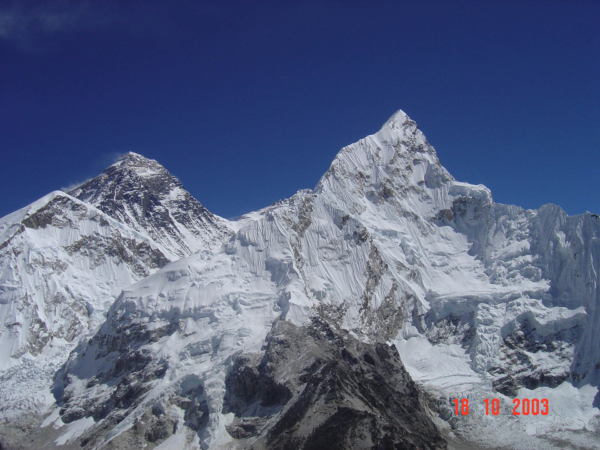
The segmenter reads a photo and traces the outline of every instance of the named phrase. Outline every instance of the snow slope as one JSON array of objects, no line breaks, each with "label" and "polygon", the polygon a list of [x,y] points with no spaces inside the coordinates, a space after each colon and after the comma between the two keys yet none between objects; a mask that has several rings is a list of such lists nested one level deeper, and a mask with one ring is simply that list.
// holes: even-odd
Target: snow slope
[{"label": "snow slope", "polygon": [[[261,428],[239,440],[227,431],[241,420],[226,405],[228,375],[240,354],[262,354],[266,338],[280,318],[307,330],[318,319],[367,344],[394,343],[411,376],[433,396],[440,427],[467,440],[496,448],[564,448],[565,441],[581,448],[597,448],[600,415],[595,403],[600,366],[598,292],[600,221],[594,213],[571,217],[552,204],[533,211],[495,203],[487,187],[458,182],[445,170],[416,123],[400,110],[375,134],[341,150],[314,190],[300,191],[291,198],[245,216],[236,223],[226,223],[199,208],[159,164],[132,153],[72,193],[149,238],[167,258],[182,258],[126,287],[111,306],[106,320],[91,339],[82,341],[57,374],[53,392],[58,406],[43,426],[58,433],[53,445],[92,448],[240,448],[270,430]],[[549,416],[512,416],[513,397],[549,398]],[[453,398],[469,398],[473,407],[469,416],[453,416]],[[486,416],[482,409],[484,398],[500,398],[502,415]],[[293,385],[298,376],[281,368],[277,378]],[[275,414],[260,404],[252,414]],[[5,228],[16,229],[14,216]]]},{"label": "snow slope", "polygon": [[100,175],[71,192],[87,201],[82,201],[72,195],[57,191],[12,214],[0,219],[0,399],[0,417],[12,417],[24,411],[38,411],[55,402],[50,390],[54,375],[80,340],[104,322],[108,310],[122,290],[170,262],[200,249],[217,246],[232,233],[228,222],[210,213],[184,189],[180,182],[156,162],[131,153],[124,156]]}]

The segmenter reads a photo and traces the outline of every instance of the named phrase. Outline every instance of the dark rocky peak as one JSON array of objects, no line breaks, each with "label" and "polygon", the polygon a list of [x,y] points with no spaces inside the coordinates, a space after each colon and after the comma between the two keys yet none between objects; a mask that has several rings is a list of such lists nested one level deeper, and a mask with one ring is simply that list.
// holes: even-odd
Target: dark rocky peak
[{"label": "dark rocky peak", "polygon": [[118,176],[122,179],[127,178],[135,179],[142,183],[144,187],[152,191],[161,192],[170,187],[182,187],[178,179],[175,177],[157,161],[132,152],[129,152],[121,157],[112,165],[103,172],[109,175]]},{"label": "dark rocky peak", "polygon": [[97,177],[86,182],[68,193],[84,201],[97,204],[106,206],[108,198],[116,202],[124,199],[132,201],[141,193],[162,195],[178,187],[183,188],[180,182],[161,165],[157,161],[146,158],[138,154],[130,152],[121,157],[112,165],[106,169]]},{"label": "dark rocky peak", "polygon": [[130,152],[120,158],[97,177],[86,182],[69,193],[73,196],[96,207],[112,217],[140,232],[147,234],[171,254],[173,258],[183,257],[202,249],[217,247],[230,232],[227,221],[211,213],[183,187],[179,180],[155,160],[148,159],[138,154]]}]

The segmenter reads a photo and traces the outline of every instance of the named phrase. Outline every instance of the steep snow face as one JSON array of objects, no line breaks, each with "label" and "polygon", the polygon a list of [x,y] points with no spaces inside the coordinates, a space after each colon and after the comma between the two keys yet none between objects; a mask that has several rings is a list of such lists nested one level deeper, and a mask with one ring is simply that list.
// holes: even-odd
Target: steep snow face
[{"label": "steep snow face", "polygon": [[[460,342],[468,349],[473,370],[495,379],[497,387],[511,394],[520,385],[557,384],[573,375],[577,381],[594,372],[600,357],[595,339],[599,323],[596,315],[598,272],[598,241],[600,222],[595,214],[569,217],[559,208],[549,205],[537,211],[526,211],[517,207],[495,204],[487,188],[457,182],[441,167],[433,149],[411,120],[400,111],[390,119],[380,132],[342,150],[315,190],[325,210],[333,208],[334,223],[343,213],[361,224],[377,249],[386,271],[370,278],[360,299],[365,303],[348,308],[348,326],[364,332],[366,321],[359,311],[378,310],[384,298],[390,298],[392,290],[414,299],[416,308],[405,312],[402,333],[404,338],[423,333],[435,342]],[[365,308],[370,279],[377,279],[379,291],[373,298],[373,307]],[[596,325],[584,327],[586,320]],[[548,346],[538,341],[554,342]],[[316,277],[322,278],[319,267]],[[367,271],[374,272],[372,263]]]},{"label": "steep snow face", "polygon": [[100,175],[71,191],[71,195],[96,207],[108,215],[138,231],[148,235],[160,246],[163,253],[173,260],[187,256],[199,250],[218,247],[232,232],[228,221],[212,214],[187,192],[178,180],[156,161],[145,158],[130,151]]},{"label": "steep snow face", "polygon": [[34,409],[44,400],[36,396],[46,394],[55,370],[62,364],[78,339],[105,320],[105,313],[123,288],[164,266],[169,261],[149,238],[114,220],[95,208],[57,190],[29,206],[0,220],[0,381],[0,395],[3,399],[1,409],[6,412],[17,405],[17,409]]},{"label": "steep snow face", "polygon": [[[235,353],[258,351],[275,318],[282,317],[297,325],[308,326],[316,315],[341,327],[365,342],[395,342],[412,375],[431,389],[449,397],[474,389],[482,395],[491,395],[494,390],[512,397],[522,389],[550,389],[567,380],[594,376],[598,353],[597,337],[598,219],[591,214],[569,218],[558,208],[549,206],[535,212],[494,203],[488,188],[456,182],[440,164],[435,152],[414,123],[400,110],[377,133],[343,149],[315,188],[239,219],[236,234],[222,247],[187,257],[126,289],[112,308],[107,321],[88,347],[73,355],[62,376],[62,422],[86,424],[85,439],[99,448],[154,412],[170,423],[184,423],[163,444],[218,448],[236,441],[225,429],[234,417],[224,412],[225,379]],[[575,429],[590,426],[594,414],[587,396],[586,413],[573,420]],[[525,433],[525,425],[518,421],[511,429]]]},{"label": "steep snow face", "polygon": [[[557,205],[547,205],[536,211],[526,211],[516,207],[494,204],[475,215],[462,202],[454,204],[450,215],[454,219],[442,218],[441,225],[449,225],[466,236],[471,246],[470,252],[483,263],[486,275],[492,283],[507,286],[514,285],[516,280],[528,279],[537,283],[547,283],[548,288],[527,290],[521,299],[512,298],[504,305],[490,306],[485,319],[487,327],[492,321],[501,327],[501,343],[506,344],[496,356],[497,360],[487,366],[491,371],[505,374],[499,382],[512,386],[505,391],[514,393],[520,385],[537,386],[543,378],[542,384],[554,385],[570,377],[577,382],[589,376],[589,382],[597,382],[598,370],[596,365],[600,360],[598,341],[598,278],[600,223],[598,216],[590,213],[569,218]],[[501,359],[513,359],[510,373],[504,372]],[[551,354],[553,358],[540,357]]]},{"label": "steep snow face", "polygon": [[84,437],[93,446],[101,446],[109,440],[119,442],[120,434],[136,424],[144,414],[154,409],[164,422],[184,423],[197,401],[206,405],[207,410],[200,427],[175,427],[177,431],[167,445],[175,447],[182,442],[210,445],[218,445],[231,440],[225,429],[231,419],[222,414],[225,379],[232,355],[240,351],[258,352],[272,323],[280,315],[287,300],[285,286],[290,278],[294,278],[293,259],[287,230],[271,214],[282,209],[273,207],[241,221],[247,225],[220,251],[202,251],[168,265],[164,272],[154,274],[124,290],[109,312],[107,321],[89,344],[73,355],[63,374],[58,380],[64,384],[59,423],[82,423],[88,416],[94,419]]}]

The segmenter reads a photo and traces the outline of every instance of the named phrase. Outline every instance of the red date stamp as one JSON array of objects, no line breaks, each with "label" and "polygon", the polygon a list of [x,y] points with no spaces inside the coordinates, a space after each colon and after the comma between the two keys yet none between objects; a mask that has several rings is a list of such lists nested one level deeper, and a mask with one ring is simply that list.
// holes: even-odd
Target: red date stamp
[{"label": "red date stamp", "polygon": [[[524,415],[549,415],[549,403],[548,399],[526,398],[522,399],[516,398],[513,401],[513,415],[517,416]],[[484,402],[486,415],[500,415],[500,403],[499,399],[495,398],[493,399],[485,399]],[[466,397],[462,399],[454,399],[453,401],[455,405],[455,415],[461,415],[465,416],[469,414],[469,401]]]}]

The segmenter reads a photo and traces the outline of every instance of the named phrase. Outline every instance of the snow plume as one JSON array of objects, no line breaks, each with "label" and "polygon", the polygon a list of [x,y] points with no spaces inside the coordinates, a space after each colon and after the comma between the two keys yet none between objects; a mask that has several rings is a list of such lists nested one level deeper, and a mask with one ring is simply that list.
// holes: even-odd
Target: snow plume
[{"label": "snow plume", "polygon": [[104,153],[94,158],[90,165],[92,166],[93,170],[86,170],[87,173],[79,175],[75,181],[71,181],[64,186],[60,187],[60,191],[67,193],[78,188],[93,179],[95,175],[91,175],[102,171],[107,167],[111,166],[124,156],[127,152],[112,151],[110,152]]},{"label": "snow plume", "polygon": [[70,191],[75,189],[88,182],[92,178],[89,178],[83,181],[78,181],[72,182],[67,185],[60,188],[60,191],[67,193]]}]

